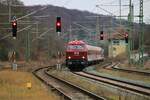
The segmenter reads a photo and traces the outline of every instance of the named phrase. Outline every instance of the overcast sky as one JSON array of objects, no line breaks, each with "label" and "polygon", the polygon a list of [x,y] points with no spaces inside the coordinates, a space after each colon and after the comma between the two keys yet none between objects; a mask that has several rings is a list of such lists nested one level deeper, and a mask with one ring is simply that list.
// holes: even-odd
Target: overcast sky
[{"label": "overcast sky", "polygon": [[[96,5],[119,5],[119,0],[20,0],[23,1],[25,5],[45,5],[49,4],[57,6],[65,7],[71,9],[87,10],[88,11],[102,14],[109,15],[111,15],[102,10],[98,8],[96,8]],[[149,21],[150,23],[150,0],[144,0],[144,22],[145,22]],[[119,15],[119,6],[99,6],[101,7],[116,15]],[[139,0],[132,0],[135,7],[134,6],[135,10],[134,11],[135,15],[138,15],[139,13]],[[127,15],[129,10],[127,6],[122,6],[122,15]],[[129,4],[129,0],[120,0],[122,1],[122,5],[127,5]],[[138,20],[136,17],[135,20]]]}]

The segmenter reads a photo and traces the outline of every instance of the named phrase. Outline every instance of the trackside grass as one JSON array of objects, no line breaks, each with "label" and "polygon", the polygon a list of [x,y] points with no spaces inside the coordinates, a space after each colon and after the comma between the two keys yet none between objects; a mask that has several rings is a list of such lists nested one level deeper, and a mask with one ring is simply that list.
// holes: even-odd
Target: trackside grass
[{"label": "trackside grass", "polygon": [[[25,72],[20,72],[16,71],[4,70],[5,71],[0,71],[0,100],[59,100],[59,97],[57,96],[49,90],[48,90],[44,84],[43,84],[37,79],[31,74],[33,73]],[[32,84],[32,88],[30,88],[30,89],[26,87],[27,83],[27,82],[31,82]]]}]

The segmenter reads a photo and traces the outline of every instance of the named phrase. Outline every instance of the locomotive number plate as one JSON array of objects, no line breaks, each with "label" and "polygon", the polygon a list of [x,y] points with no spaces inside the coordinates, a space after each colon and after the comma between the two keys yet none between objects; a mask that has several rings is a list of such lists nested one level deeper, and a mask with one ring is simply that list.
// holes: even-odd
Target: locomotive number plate
[{"label": "locomotive number plate", "polygon": [[79,55],[79,52],[74,52],[74,55]]}]

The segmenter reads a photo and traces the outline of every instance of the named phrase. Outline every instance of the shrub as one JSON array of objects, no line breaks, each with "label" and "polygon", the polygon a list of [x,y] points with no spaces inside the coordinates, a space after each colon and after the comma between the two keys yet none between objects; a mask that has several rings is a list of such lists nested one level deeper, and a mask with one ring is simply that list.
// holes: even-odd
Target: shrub
[{"label": "shrub", "polygon": [[2,46],[0,46],[0,59],[1,61],[5,61],[8,60],[8,51],[6,47]]}]

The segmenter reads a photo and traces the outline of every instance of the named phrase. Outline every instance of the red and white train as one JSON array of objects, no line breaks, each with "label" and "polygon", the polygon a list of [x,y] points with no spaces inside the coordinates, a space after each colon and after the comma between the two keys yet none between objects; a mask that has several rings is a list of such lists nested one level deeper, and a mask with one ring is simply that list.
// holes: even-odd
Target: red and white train
[{"label": "red and white train", "polygon": [[66,63],[67,67],[71,70],[76,70],[74,69],[81,70],[83,69],[90,64],[97,63],[104,60],[104,50],[100,47],[99,47],[88,45],[84,42],[82,41],[74,40],[76,41],[72,41],[67,44],[66,51]]}]

